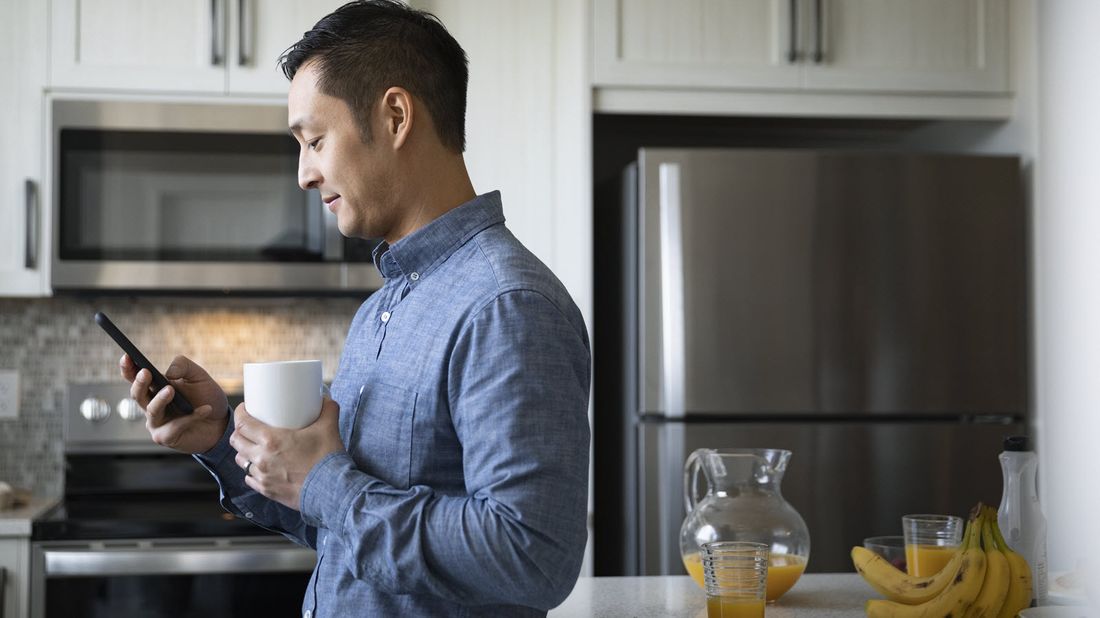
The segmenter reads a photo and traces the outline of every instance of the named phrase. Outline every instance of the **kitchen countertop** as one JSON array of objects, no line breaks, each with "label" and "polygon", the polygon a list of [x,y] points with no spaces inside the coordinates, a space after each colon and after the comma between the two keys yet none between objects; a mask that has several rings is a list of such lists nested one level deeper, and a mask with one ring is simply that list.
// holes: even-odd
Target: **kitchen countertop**
[{"label": "kitchen countertop", "polygon": [[0,537],[29,537],[31,533],[31,522],[40,516],[58,503],[60,499],[59,497],[44,497],[32,496],[27,502],[10,509],[0,510]]},{"label": "kitchen countertop", "polygon": [[[706,618],[705,594],[689,576],[654,576],[650,577],[583,577],[579,579],[573,591],[563,604],[549,612],[551,618],[620,616],[641,618],[654,617],[675,617]],[[855,573],[805,574],[788,593],[766,609],[766,618],[854,618],[864,616],[864,604],[869,598],[882,598]]]}]

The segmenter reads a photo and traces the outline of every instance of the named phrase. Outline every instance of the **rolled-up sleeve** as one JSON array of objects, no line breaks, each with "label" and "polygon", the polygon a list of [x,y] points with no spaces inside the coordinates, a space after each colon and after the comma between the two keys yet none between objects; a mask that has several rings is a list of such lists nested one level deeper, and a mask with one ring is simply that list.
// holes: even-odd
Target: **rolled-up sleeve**
[{"label": "rolled-up sleeve", "polygon": [[579,572],[586,540],[588,469],[590,434],[587,415],[590,380],[590,355],[587,335],[579,315],[570,316],[541,293],[526,288],[502,291],[479,307],[457,333],[447,365],[447,399],[454,429],[461,444],[466,496],[442,495],[423,484],[399,489],[357,469],[348,454],[332,454],[317,464],[306,479],[299,498],[305,523],[325,529],[347,548],[345,567],[357,577],[395,594],[429,594],[467,605],[509,603],[545,610],[557,605],[570,593]]}]

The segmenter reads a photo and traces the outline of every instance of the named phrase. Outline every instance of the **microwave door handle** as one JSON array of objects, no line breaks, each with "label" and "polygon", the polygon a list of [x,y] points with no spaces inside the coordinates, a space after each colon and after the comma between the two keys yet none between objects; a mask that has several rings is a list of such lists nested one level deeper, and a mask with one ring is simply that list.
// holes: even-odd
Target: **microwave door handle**
[{"label": "microwave door handle", "polygon": [[201,548],[160,548],[113,550],[48,549],[43,552],[46,577],[66,577],[152,575],[180,575],[222,573],[268,573],[310,571],[316,563],[316,552],[298,546],[254,547]]}]

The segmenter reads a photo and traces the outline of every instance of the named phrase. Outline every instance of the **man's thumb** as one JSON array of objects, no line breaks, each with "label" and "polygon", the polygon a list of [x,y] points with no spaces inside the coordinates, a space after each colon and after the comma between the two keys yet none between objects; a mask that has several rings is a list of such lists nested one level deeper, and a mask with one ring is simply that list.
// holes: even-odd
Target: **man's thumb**
[{"label": "man's thumb", "polygon": [[171,364],[165,373],[165,377],[172,380],[182,378],[185,374],[185,362],[178,358],[173,360]]}]

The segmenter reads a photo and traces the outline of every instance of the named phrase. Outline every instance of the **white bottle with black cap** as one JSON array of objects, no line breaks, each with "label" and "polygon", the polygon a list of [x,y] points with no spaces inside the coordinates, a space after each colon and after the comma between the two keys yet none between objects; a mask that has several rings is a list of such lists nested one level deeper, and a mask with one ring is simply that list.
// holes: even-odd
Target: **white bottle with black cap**
[{"label": "white bottle with black cap", "polygon": [[999,456],[1003,474],[1004,486],[1002,499],[998,512],[998,524],[1009,547],[1023,556],[1031,569],[1034,601],[1038,605],[1044,605],[1047,597],[1047,564],[1046,521],[1040,507],[1037,484],[1038,459],[1034,451],[1030,450],[1029,441],[1026,436],[1009,436],[1004,439],[1004,451]]}]

